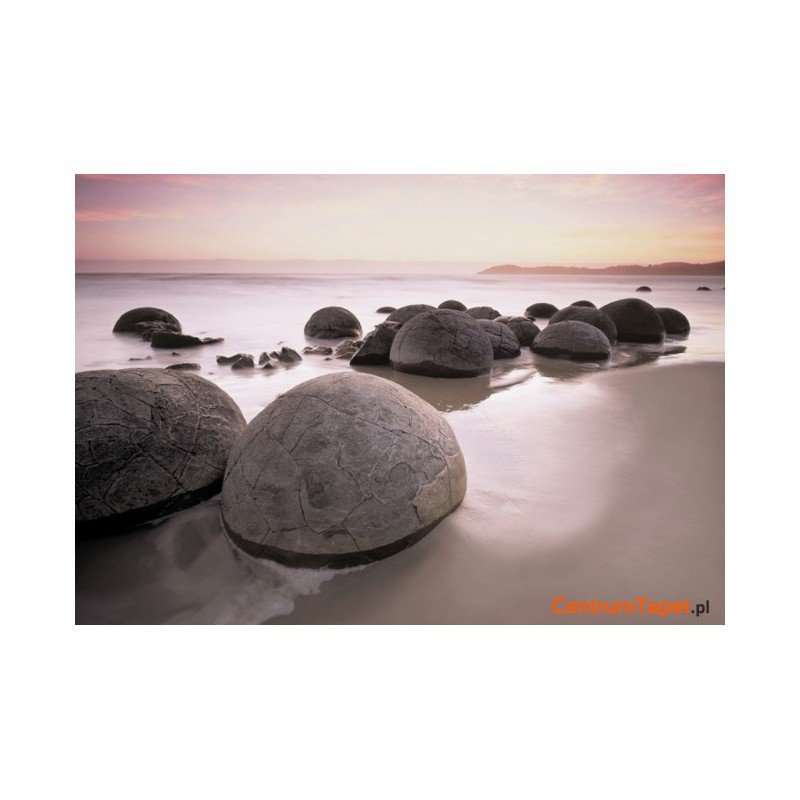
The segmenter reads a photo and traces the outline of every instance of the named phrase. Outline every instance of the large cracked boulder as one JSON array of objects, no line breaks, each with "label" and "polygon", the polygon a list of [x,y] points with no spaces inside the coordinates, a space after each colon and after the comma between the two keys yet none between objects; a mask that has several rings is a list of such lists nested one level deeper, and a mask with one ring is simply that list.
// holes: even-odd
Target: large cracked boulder
[{"label": "large cracked boulder", "polygon": [[421,313],[428,311],[435,310],[433,306],[426,304],[413,304],[400,307],[394,311],[387,317],[386,322],[395,323],[399,326],[403,325],[411,319]]},{"label": "large cracked boulder", "polygon": [[486,306],[482,306],[478,307],[474,307],[467,309],[465,313],[474,319],[481,320],[479,319],[493,320],[501,316],[500,312],[492,307]]},{"label": "large cracked boulder", "polygon": [[459,505],[466,491],[466,465],[454,433],[442,415],[410,391],[390,381],[372,375],[350,372],[327,375],[302,383],[279,397],[252,421],[231,454],[222,489],[222,514],[226,530],[235,544],[252,555],[302,567],[346,567],[382,559],[416,543]]},{"label": "large cracked boulder", "polygon": [[609,358],[611,346],[609,340],[602,331],[590,324],[574,320],[570,320],[550,324],[538,335],[531,349],[537,354],[555,357],[566,357],[576,360],[601,360]]},{"label": "large cracked boulder", "polygon": [[665,332],[664,324],[653,306],[645,301],[634,298],[626,298],[603,305],[601,309],[613,320],[617,330],[617,340],[623,342],[646,343],[659,343],[663,341]]},{"label": "large cracked boulder", "polygon": [[503,319],[504,323],[510,328],[515,335],[520,345],[524,347],[530,346],[541,329],[529,318],[520,316],[511,316],[513,317],[499,318],[496,321]]},{"label": "large cracked boulder", "polygon": [[438,309],[446,309],[460,311],[466,311],[467,309],[466,305],[459,301],[450,299],[452,300],[446,300],[439,304]]},{"label": "large cracked boulder", "polygon": [[494,359],[503,359],[517,357],[520,353],[520,344],[514,332],[505,324],[492,320],[482,319],[477,321],[489,338],[492,348]]},{"label": "large cracked boulder", "polygon": [[539,318],[549,319],[558,309],[555,305],[548,303],[541,302],[539,303],[535,303],[527,307],[524,313],[524,316],[534,319],[541,319]]},{"label": "large cracked boulder", "polygon": [[234,443],[245,427],[245,421],[237,405],[223,390],[204,378],[178,370],[156,369],[126,369],[81,372],[76,375],[76,448],[75,469],[76,491],[76,533],[81,536],[111,531],[155,518],[193,504],[218,492],[227,460]]},{"label": "large cracked boulder", "polygon": [[580,306],[567,306],[554,314],[550,319],[550,325],[558,322],[570,320],[577,320],[595,326],[605,334],[611,344],[615,343],[617,339],[617,334],[616,325],[609,315],[599,309]]},{"label": "large cracked boulder", "polygon": [[690,324],[688,318],[681,312],[676,309],[665,307],[655,309],[664,325],[666,333],[672,335],[687,335],[690,331]]},{"label": "large cracked boulder", "polygon": [[136,324],[141,323],[166,323],[170,329],[180,332],[181,326],[177,318],[168,312],[162,309],[153,307],[140,307],[128,311],[121,315],[113,327],[113,332],[137,332]]},{"label": "large cracked boulder", "polygon": [[391,347],[399,328],[391,323],[382,323],[365,336],[363,343],[360,348],[350,360],[350,364],[355,366],[378,365],[388,364]]},{"label": "large cracked boulder", "polygon": [[485,331],[477,321],[462,312],[441,309],[425,312],[416,316],[402,327],[395,337],[390,353],[390,364],[398,371],[434,377],[472,377],[489,373],[492,367],[493,355],[492,345]]},{"label": "large cracked boulder", "polygon": [[304,332],[306,336],[314,338],[329,339],[353,337],[359,337],[362,329],[359,321],[352,312],[342,307],[330,306],[319,309],[313,313],[305,325]]}]

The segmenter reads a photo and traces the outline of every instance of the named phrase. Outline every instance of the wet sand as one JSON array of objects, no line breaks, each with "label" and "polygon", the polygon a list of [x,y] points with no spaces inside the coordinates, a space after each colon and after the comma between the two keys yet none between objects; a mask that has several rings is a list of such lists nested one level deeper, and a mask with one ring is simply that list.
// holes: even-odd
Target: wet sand
[{"label": "wet sand", "polygon": [[724,364],[718,363],[675,364],[611,371],[578,380],[560,381],[545,393],[497,393],[469,413],[448,414],[468,461],[470,484],[463,505],[418,545],[379,563],[325,580],[316,594],[296,597],[293,612],[271,619],[275,623],[408,624],[433,623],[698,624],[695,615],[556,615],[552,609],[553,599],[611,601],[634,600],[642,596],[661,601],[709,602],[709,613],[699,618],[700,623],[724,622]]}]

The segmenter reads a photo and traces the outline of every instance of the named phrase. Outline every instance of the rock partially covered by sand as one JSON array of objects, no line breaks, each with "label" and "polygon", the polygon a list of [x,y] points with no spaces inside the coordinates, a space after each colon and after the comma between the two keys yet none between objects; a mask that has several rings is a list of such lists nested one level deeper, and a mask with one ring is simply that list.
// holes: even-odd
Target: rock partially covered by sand
[{"label": "rock partially covered by sand", "polygon": [[618,341],[627,342],[652,343],[659,343],[663,341],[665,329],[661,319],[652,305],[640,299],[626,298],[602,306],[601,310],[608,314],[616,325]]},{"label": "rock partially covered by sand", "polygon": [[512,330],[521,346],[530,346],[541,329],[529,318],[520,316],[503,318],[503,320],[508,327]]},{"label": "rock partially covered by sand", "polygon": [[376,312],[377,313],[383,313],[388,314],[393,312],[397,309],[396,308],[391,306],[383,306],[379,308],[378,308]]},{"label": "rock partially covered by sand", "polygon": [[76,375],[76,530],[79,536],[108,531],[155,518],[195,503],[218,492],[230,450],[246,425],[237,405],[224,391],[206,379],[180,370],[156,369],[125,369],[82,372]]},{"label": "rock partially covered by sand", "polygon": [[386,322],[396,323],[401,326],[417,315],[426,311],[435,310],[433,306],[426,304],[413,304],[400,307],[394,311],[387,317]]},{"label": "rock partially covered by sand", "polygon": [[252,421],[231,454],[222,489],[222,516],[231,541],[250,554],[301,567],[343,567],[373,562],[413,545],[457,507],[465,495],[467,477],[464,459],[453,431],[440,413],[407,389],[379,377],[355,372],[339,372],[302,383],[279,397]]},{"label": "rock partially covered by sand", "polygon": [[595,304],[589,301],[585,300],[581,300],[573,302],[569,305],[574,306],[592,308],[596,308]]},{"label": "rock partially covered by sand", "polygon": [[395,337],[390,353],[390,363],[398,371],[434,377],[470,377],[489,373],[492,367],[493,351],[489,338],[478,322],[464,313],[451,310],[433,310],[418,315],[403,326]]},{"label": "rock partially covered by sand", "polygon": [[140,307],[128,311],[121,315],[113,327],[113,332],[136,332],[136,323],[167,323],[171,329],[177,332],[181,332],[181,326],[177,318],[165,310],[153,307]]},{"label": "rock partially covered by sand", "polygon": [[684,335],[690,333],[690,323],[686,316],[678,310],[671,308],[664,307],[654,309],[661,319],[667,334],[676,335]]},{"label": "rock partially covered by sand", "polygon": [[570,320],[577,320],[595,326],[605,334],[611,344],[615,343],[617,339],[617,331],[615,323],[609,315],[603,311],[599,309],[577,306],[568,306],[555,313],[550,319],[550,325],[558,322]]},{"label": "rock partially covered by sand", "polygon": [[306,336],[314,338],[330,339],[352,337],[358,337],[361,333],[361,324],[352,312],[342,307],[331,306],[320,309],[313,313],[305,325],[304,332]]},{"label": "rock partially covered by sand", "polygon": [[534,319],[544,318],[545,319],[549,319],[558,309],[557,307],[549,303],[534,303],[525,309],[524,316]]},{"label": "rock partially covered by sand", "polygon": [[466,310],[466,314],[474,319],[481,320],[479,319],[493,320],[501,316],[500,312],[493,308],[488,306],[483,306],[479,307],[473,307]]},{"label": "rock partially covered by sand", "polygon": [[642,286],[637,287],[636,291],[639,292],[650,292],[652,291],[651,287],[644,285]]},{"label": "rock partially covered by sand", "polygon": [[175,347],[191,347],[217,343],[224,341],[224,338],[213,338],[209,337],[201,338],[194,336],[171,332],[172,331],[156,331],[152,333],[150,341],[153,348],[168,349]]},{"label": "rock partially covered by sand", "polygon": [[392,323],[382,323],[365,336],[363,343],[360,348],[351,359],[350,364],[355,366],[378,365],[388,364],[391,347],[399,328]]},{"label": "rock partially covered by sand", "polygon": [[467,307],[462,302],[455,300],[446,300],[439,304],[438,309],[446,309],[460,311],[466,311]]},{"label": "rock partially covered by sand", "polygon": [[611,346],[609,340],[602,331],[592,325],[575,320],[570,320],[550,324],[538,335],[531,349],[538,354],[556,357],[565,356],[575,360],[600,360],[609,358]]},{"label": "rock partially covered by sand", "polygon": [[520,354],[520,344],[514,332],[505,324],[492,320],[482,319],[477,321],[486,333],[491,343],[494,359],[514,358]]}]

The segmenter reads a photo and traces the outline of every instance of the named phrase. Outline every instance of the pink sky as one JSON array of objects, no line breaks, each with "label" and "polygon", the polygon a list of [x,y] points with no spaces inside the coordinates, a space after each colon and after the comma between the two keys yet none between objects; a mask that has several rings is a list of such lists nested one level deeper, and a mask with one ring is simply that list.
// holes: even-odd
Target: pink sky
[{"label": "pink sky", "polygon": [[655,263],[667,261],[707,262],[724,259],[724,175],[77,175],[76,180],[76,260],[281,259],[474,262],[484,264],[580,264]]}]

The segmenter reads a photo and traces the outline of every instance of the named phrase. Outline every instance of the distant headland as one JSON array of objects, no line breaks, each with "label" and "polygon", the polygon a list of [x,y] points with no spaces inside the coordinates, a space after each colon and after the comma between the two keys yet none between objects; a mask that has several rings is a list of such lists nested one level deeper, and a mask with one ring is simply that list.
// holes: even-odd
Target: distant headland
[{"label": "distant headland", "polygon": [[725,272],[725,260],[716,262],[704,263],[673,262],[647,265],[618,265],[601,268],[595,268],[571,266],[552,266],[524,267],[512,264],[506,264],[494,266],[481,270],[478,274],[552,275],[675,275],[698,276],[723,276]]}]

